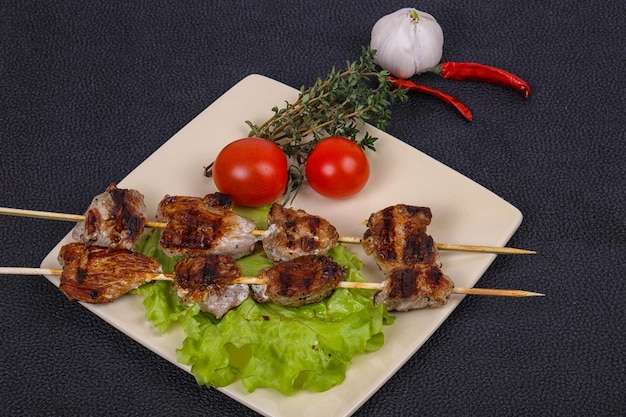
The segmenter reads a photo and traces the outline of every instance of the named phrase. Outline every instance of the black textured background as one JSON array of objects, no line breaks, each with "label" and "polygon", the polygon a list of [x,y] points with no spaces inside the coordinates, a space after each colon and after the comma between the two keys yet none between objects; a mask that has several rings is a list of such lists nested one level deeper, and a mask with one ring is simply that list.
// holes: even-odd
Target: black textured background
[{"label": "black textured background", "polygon": [[[626,133],[626,3],[619,1],[442,1],[426,0],[413,4],[395,1],[342,2],[319,0],[301,5],[290,1],[57,1],[5,0],[0,2],[0,205],[72,213],[82,212],[93,195],[124,176],[219,96],[249,73],[260,73],[296,87],[308,85],[331,69],[357,57],[378,17],[409,5],[435,14],[445,33],[444,60],[473,61],[499,66],[526,78],[534,90],[528,102],[515,92],[494,86],[441,80],[431,75],[419,80],[460,97],[474,112],[475,120],[469,124],[447,106],[427,96],[413,96],[409,104],[395,106],[389,132],[490,189],[519,208],[526,217],[509,245],[536,249],[540,254],[530,257],[499,257],[478,284],[487,287],[522,287],[547,293],[547,297],[521,300],[467,297],[431,339],[356,415],[453,415],[457,416],[620,415],[625,412],[626,331],[626,223],[625,219]],[[131,415],[240,416],[254,413],[215,390],[197,386],[193,377],[142,347],[64,296],[44,278],[2,276],[0,311],[0,406],[6,415]],[[0,216],[0,266],[36,266],[72,226],[66,223]]]}]

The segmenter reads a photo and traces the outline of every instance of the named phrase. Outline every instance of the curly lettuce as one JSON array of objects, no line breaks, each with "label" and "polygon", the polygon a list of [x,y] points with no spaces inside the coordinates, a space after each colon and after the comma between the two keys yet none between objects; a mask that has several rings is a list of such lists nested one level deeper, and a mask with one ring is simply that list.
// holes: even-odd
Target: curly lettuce
[{"label": "curly lettuce", "polygon": [[[187,308],[179,302],[170,283],[161,281],[142,286],[134,292],[145,297],[146,317],[164,334],[172,325],[182,325],[186,336],[177,352],[178,361],[189,366],[199,384],[215,387],[226,386],[239,379],[249,392],[261,387],[270,388],[289,396],[297,390],[325,391],[343,382],[347,368],[356,355],[378,350],[384,343],[383,326],[392,324],[394,320],[381,305],[373,305],[371,290],[358,290],[338,289],[324,301],[300,307],[282,307],[271,303],[261,304],[250,298],[218,320],[211,315],[201,312],[196,304]],[[359,272],[362,266],[361,261],[342,244],[329,251],[334,260],[347,268],[346,280],[365,281]],[[238,260],[246,276],[256,275],[261,268],[272,264],[261,252]],[[152,256],[158,251],[158,237],[149,236],[137,249]],[[164,271],[173,266],[169,260],[165,260]],[[160,261],[160,254],[155,257]]]}]

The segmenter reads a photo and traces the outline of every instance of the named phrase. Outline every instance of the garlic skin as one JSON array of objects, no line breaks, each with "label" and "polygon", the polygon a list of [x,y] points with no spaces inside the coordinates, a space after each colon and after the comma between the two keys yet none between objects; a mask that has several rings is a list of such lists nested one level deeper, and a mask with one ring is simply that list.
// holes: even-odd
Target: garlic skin
[{"label": "garlic skin", "polygon": [[370,47],[376,51],[374,61],[393,75],[400,78],[409,78],[414,75],[422,73],[439,63],[443,52],[443,31],[433,15],[411,8],[404,8],[384,16],[378,20],[372,29]]}]

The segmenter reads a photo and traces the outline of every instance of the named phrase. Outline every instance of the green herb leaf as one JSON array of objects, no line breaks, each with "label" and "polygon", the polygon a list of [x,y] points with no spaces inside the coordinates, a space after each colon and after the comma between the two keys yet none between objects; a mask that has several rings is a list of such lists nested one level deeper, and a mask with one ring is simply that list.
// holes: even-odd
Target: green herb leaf
[{"label": "green herb leaf", "polygon": [[374,61],[375,52],[370,48],[364,48],[360,57],[357,61],[346,63],[346,70],[340,71],[333,68],[325,79],[318,78],[312,87],[307,88],[303,86],[299,89],[299,98],[293,103],[286,102],[283,108],[274,107],[272,117],[260,125],[245,121],[250,128],[249,135],[265,138],[278,144],[288,156],[293,157],[301,166],[305,163],[309,153],[320,140],[328,136],[344,136],[358,143],[364,148],[375,150],[375,138],[366,133],[364,138],[359,139],[363,123],[368,122],[380,129],[385,129],[391,116],[390,106],[394,102],[407,100],[406,89],[394,89],[387,77],[389,73],[385,70],[378,70]]}]

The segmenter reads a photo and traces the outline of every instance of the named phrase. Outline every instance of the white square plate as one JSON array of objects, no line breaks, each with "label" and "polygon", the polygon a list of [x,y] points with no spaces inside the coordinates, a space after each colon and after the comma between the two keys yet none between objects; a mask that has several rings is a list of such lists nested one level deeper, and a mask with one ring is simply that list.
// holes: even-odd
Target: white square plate
[{"label": "white square plate", "polygon": [[[332,200],[319,196],[306,187],[299,193],[293,205],[326,218],[335,225],[342,236],[362,236],[365,229],[364,223],[371,213],[398,203],[427,206],[432,209],[433,219],[429,232],[437,242],[499,246],[504,246],[520,225],[522,216],[518,209],[483,187],[394,137],[369,126],[368,131],[379,138],[376,152],[367,151],[371,166],[371,177],[365,189],[354,197],[343,200]],[[148,218],[152,218],[157,205],[165,194],[202,196],[217,191],[212,180],[203,176],[203,167],[212,162],[220,149],[233,140],[247,136],[248,130],[245,120],[261,123],[272,115],[271,108],[296,100],[299,91],[274,80],[258,75],[250,75],[235,85],[170,139],[119,183],[120,187],[137,189],[143,193],[148,207]],[[356,357],[348,370],[346,380],[340,385],[322,393],[299,392],[289,398],[269,389],[261,389],[249,394],[238,381],[219,390],[261,414],[272,416],[344,416],[352,414],[410,358],[442,323],[459,303],[462,296],[452,295],[450,302],[442,308],[398,313],[395,325],[384,327],[385,345],[378,351]],[[188,367],[177,364],[175,350],[181,346],[184,335],[177,329],[162,335],[145,317],[145,311],[140,297],[126,296],[110,304],[84,306],[119,330],[167,360],[188,371]],[[494,260],[496,255],[446,252],[441,255],[444,272],[452,278],[458,287],[472,287]],[[352,248],[364,262],[363,274],[369,281],[381,281],[382,276],[372,259],[364,254],[359,245]],[[57,257],[60,247],[71,240],[69,233],[48,255],[40,265],[45,268],[59,267]],[[47,276],[57,287],[59,277]],[[103,190],[109,183],[103,178]],[[92,196],[86,199],[86,208]]]}]

